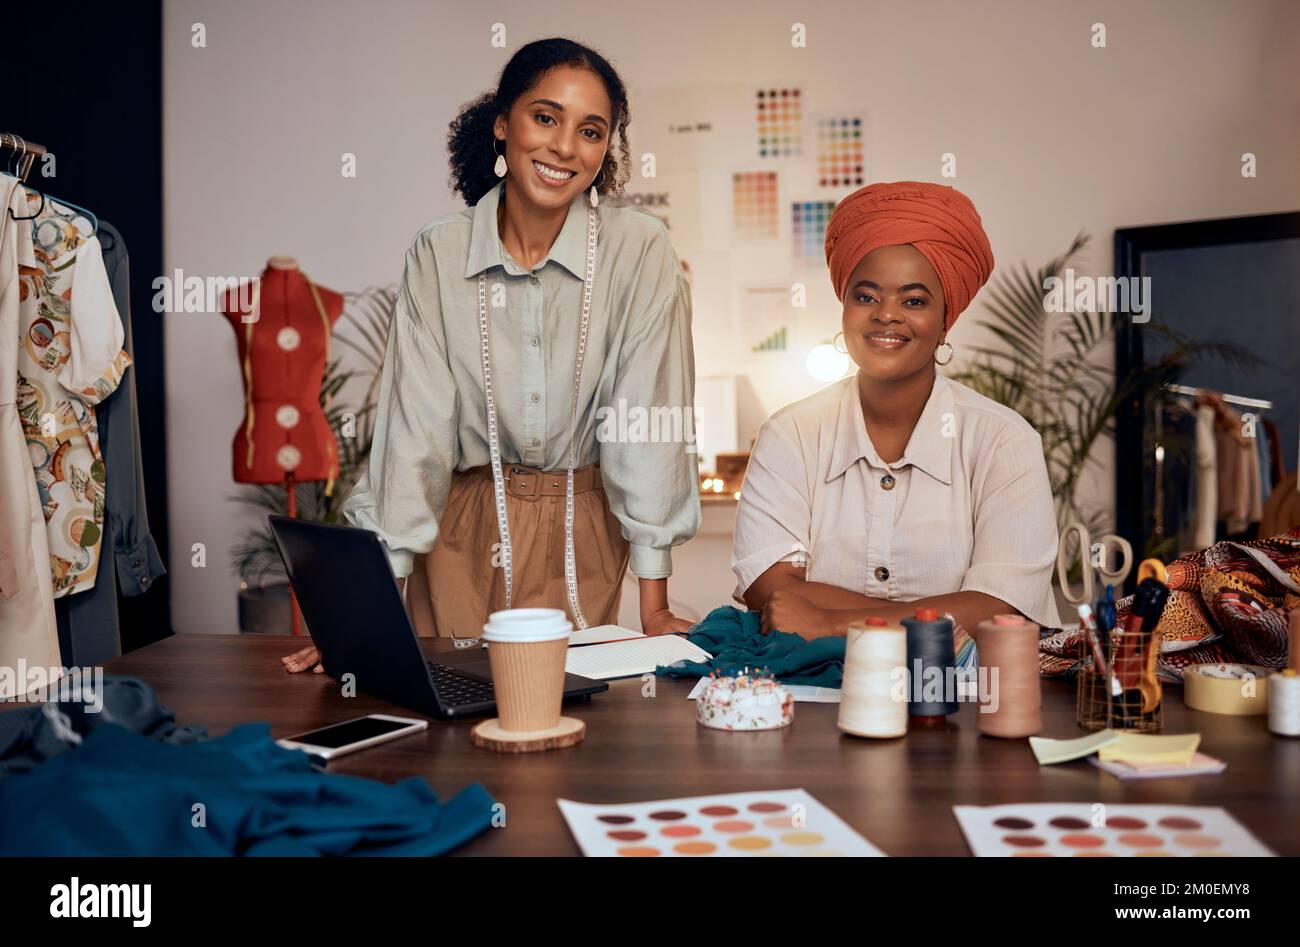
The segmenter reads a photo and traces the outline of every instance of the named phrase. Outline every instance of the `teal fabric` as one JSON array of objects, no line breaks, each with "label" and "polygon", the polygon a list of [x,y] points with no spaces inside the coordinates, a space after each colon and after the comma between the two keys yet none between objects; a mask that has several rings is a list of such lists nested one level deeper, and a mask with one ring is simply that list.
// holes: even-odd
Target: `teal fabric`
[{"label": "teal fabric", "polygon": [[[282,749],[271,740],[267,723],[252,723],[211,741],[181,747],[160,743],[113,724],[98,726],[79,746],[45,761],[31,772],[0,781],[0,856],[193,856],[440,855],[473,837],[490,826],[495,802],[480,784],[475,783],[442,805],[423,779],[413,777],[392,785],[357,777],[317,772],[303,751]],[[202,806],[203,825],[196,825],[196,806]]]},{"label": "teal fabric", "polygon": [[777,631],[765,635],[760,632],[761,613],[724,606],[715,609],[688,634],[688,640],[715,656],[708,664],[684,661],[655,669],[658,675],[678,678],[707,676],[716,670],[725,675],[733,675],[747,669],[751,671],[767,671],[783,683],[837,688],[841,686],[845,653],[845,638],[838,636],[821,637],[808,641],[799,635]]}]

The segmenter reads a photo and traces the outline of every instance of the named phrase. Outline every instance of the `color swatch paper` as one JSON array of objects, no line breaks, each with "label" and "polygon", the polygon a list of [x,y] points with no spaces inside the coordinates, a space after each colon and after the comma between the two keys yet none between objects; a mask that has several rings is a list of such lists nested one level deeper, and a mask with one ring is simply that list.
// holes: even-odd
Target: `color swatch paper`
[{"label": "color swatch paper", "polygon": [[752,347],[752,352],[785,352],[788,347],[788,331],[786,327],[781,327],[773,333],[760,341]]},{"label": "color swatch paper", "polygon": [[779,231],[777,173],[766,172],[740,172],[733,174],[733,217],[736,236],[742,239],[764,239],[777,238]]},{"label": "color swatch paper", "polygon": [[826,200],[813,201],[796,201],[791,204],[791,225],[792,253],[796,264],[824,266],[825,254],[824,248],[826,227],[837,202]]},{"label": "color swatch paper", "polygon": [[1068,856],[1076,857],[1267,856],[1275,855],[1224,809],[1213,807],[1150,805],[1106,805],[1087,803],[1037,803],[994,806],[956,806],[953,810],[972,852],[978,857],[997,856],[1023,857]]},{"label": "color swatch paper", "polygon": [[[585,804],[562,799],[556,801],[583,855],[599,857],[800,856],[881,856],[885,854],[848,826],[845,822],[802,789],[737,793],[626,804]],[[745,739],[753,734],[736,734],[729,737]]]},{"label": "color swatch paper", "polygon": [[821,116],[815,120],[815,130],[818,184],[823,187],[842,188],[856,188],[865,185],[865,164],[863,140],[864,120],[861,115]]},{"label": "color swatch paper", "polygon": [[803,119],[803,103],[801,90],[797,88],[769,88],[758,90],[755,94],[755,112],[759,158],[782,158],[802,155]]}]

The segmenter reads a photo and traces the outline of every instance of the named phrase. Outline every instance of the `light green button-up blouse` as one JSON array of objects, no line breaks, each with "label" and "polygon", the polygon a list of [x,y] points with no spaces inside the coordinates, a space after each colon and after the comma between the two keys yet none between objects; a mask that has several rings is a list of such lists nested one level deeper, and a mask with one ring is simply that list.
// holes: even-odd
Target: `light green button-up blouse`
[{"label": "light green button-up blouse", "polygon": [[[477,314],[479,273],[487,272],[494,389],[503,462],[561,471],[567,466],[574,376],[586,258],[586,193],[575,199],[550,253],[529,271],[514,261],[501,244],[496,217],[504,181],[467,210],[437,219],[420,231],[410,245],[385,352],[373,446],[368,466],[343,505],[346,519],[381,536],[397,576],[409,575],[415,554],[431,551],[446,504],[452,472],[490,463]],[[671,547],[692,538],[699,526],[698,472],[693,434],[694,367],[689,286],[661,220],[622,199],[603,196],[599,208],[597,256],[590,323],[579,397],[576,466],[599,462],[609,503],[631,548],[631,569],[642,579],[671,575]],[[637,417],[669,418],[674,408],[686,424],[637,424]]]}]

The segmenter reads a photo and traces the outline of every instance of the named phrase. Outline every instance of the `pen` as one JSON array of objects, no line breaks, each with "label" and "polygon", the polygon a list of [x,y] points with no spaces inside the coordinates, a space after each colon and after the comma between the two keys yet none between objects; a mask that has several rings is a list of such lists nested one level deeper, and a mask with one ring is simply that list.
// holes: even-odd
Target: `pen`
[{"label": "pen", "polygon": [[1150,654],[1141,655],[1140,648],[1144,645],[1153,649],[1159,646],[1154,640],[1154,633],[1169,595],[1169,588],[1155,578],[1147,578],[1140,583],[1134,597],[1116,658],[1114,671],[1124,692],[1135,690],[1141,691],[1143,712],[1153,709],[1158,696],[1157,686],[1154,681]]},{"label": "pen", "polygon": [[1104,678],[1109,676],[1109,669],[1105,658],[1100,635],[1090,606],[1085,603],[1078,606],[1077,610],[1080,618],[1082,630],[1091,649],[1096,669]]}]

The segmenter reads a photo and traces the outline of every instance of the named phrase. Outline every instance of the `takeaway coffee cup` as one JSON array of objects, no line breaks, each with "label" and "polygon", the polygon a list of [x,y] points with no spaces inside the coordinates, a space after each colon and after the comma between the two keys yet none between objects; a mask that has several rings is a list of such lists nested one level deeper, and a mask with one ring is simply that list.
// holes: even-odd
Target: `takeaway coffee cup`
[{"label": "takeaway coffee cup", "polygon": [[565,663],[572,626],[561,610],[542,608],[523,608],[493,612],[484,627],[483,638],[487,643],[500,725],[504,731],[527,732],[548,730],[559,726],[565,676]]}]

